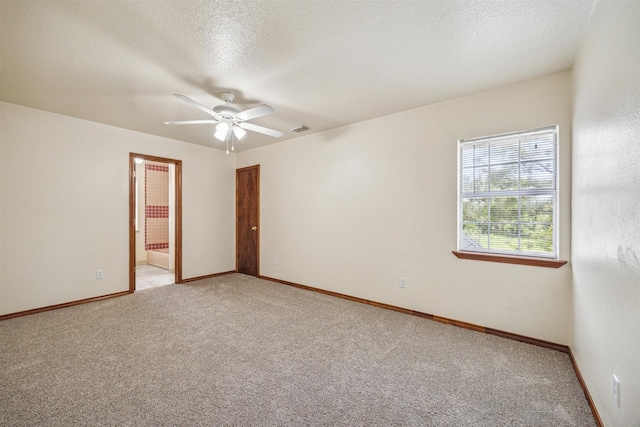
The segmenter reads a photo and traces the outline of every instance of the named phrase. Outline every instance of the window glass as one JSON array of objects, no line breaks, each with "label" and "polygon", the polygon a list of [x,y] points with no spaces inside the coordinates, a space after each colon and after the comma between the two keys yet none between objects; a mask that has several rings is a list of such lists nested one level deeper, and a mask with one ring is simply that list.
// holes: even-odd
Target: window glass
[{"label": "window glass", "polygon": [[460,227],[459,250],[493,253],[557,258],[556,243],[557,192],[556,188],[557,164],[557,143],[558,127],[548,128],[460,141],[459,186],[459,221]]}]

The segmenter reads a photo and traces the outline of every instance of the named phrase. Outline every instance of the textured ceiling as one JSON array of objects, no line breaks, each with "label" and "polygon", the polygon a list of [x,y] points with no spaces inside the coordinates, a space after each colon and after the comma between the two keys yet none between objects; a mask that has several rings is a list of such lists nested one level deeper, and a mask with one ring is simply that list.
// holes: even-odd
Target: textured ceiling
[{"label": "textured ceiling", "polygon": [[[284,131],[284,138],[276,139],[250,132],[237,146],[238,150],[248,149],[425,105],[459,96],[570,69],[596,0],[581,0],[282,1],[16,1],[0,0],[0,96],[4,101],[133,130],[223,149],[225,144],[213,138],[214,125],[166,126],[163,121],[207,119],[207,114],[171,96],[174,92],[184,94],[207,106],[223,104],[218,94],[229,89],[237,95],[233,106],[243,110],[265,102],[275,108],[275,114],[251,122]],[[312,129],[300,135],[286,130],[301,123]]]}]

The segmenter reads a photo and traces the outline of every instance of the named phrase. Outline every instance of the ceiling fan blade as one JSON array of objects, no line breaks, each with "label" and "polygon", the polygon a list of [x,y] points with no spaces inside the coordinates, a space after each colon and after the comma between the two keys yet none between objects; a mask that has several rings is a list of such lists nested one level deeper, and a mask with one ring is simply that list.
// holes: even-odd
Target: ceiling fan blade
[{"label": "ceiling fan blade", "polygon": [[184,95],[178,94],[174,94],[174,96],[180,99],[201,110],[213,116],[217,115],[213,110],[188,97]]},{"label": "ceiling fan blade", "polygon": [[209,119],[205,120],[198,120],[176,121],[165,121],[164,124],[171,125],[182,125],[203,124],[213,124],[218,123],[218,121]]},{"label": "ceiling fan blade", "polygon": [[241,122],[236,125],[247,130],[279,138],[284,135],[282,132],[253,124],[249,123]]},{"label": "ceiling fan blade", "polygon": [[243,121],[249,120],[268,115],[274,113],[274,109],[270,106],[265,104],[263,104],[256,107],[237,113],[236,116],[239,119]]}]

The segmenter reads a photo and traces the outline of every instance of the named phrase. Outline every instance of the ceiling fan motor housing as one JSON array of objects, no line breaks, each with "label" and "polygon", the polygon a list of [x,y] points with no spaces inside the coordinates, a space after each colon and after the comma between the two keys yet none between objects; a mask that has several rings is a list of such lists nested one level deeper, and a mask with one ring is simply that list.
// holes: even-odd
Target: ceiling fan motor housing
[{"label": "ceiling fan motor housing", "polygon": [[220,94],[222,99],[228,104],[233,102],[234,98],[235,100],[235,96],[232,92],[228,92],[227,90],[227,92],[223,92]]},{"label": "ceiling fan motor housing", "polygon": [[235,117],[236,114],[240,112],[241,111],[233,107],[231,107],[227,105],[221,105],[219,106],[214,106],[213,111],[222,116],[225,118],[231,118]]}]

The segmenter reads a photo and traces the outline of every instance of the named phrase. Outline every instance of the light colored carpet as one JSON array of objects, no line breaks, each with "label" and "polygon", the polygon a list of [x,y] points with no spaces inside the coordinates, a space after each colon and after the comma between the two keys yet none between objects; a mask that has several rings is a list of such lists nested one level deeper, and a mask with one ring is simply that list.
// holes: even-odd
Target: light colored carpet
[{"label": "light colored carpet", "polygon": [[131,295],[0,322],[0,426],[57,425],[100,425],[331,426],[350,425],[373,426],[596,426],[566,354],[239,274],[232,274],[183,285],[172,285],[141,291]]}]

